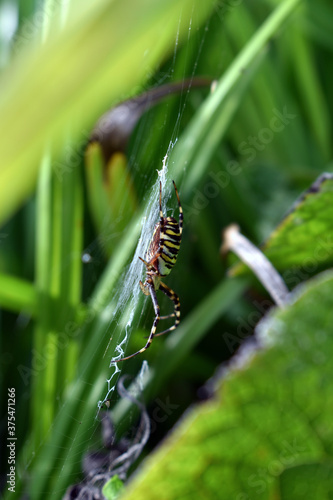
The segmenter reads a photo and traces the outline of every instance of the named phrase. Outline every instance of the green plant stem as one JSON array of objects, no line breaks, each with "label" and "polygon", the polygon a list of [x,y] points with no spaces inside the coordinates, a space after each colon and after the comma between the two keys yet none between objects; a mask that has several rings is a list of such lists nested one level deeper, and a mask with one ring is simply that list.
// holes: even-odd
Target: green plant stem
[{"label": "green plant stem", "polygon": [[31,431],[33,447],[39,447],[44,435],[47,431],[43,415],[41,413],[45,396],[44,391],[44,384],[45,376],[42,363],[46,336],[48,332],[47,326],[48,322],[48,318],[51,313],[48,293],[50,274],[51,232],[51,164],[50,155],[46,152],[43,159],[40,171],[37,193],[36,214],[36,276],[35,280],[40,314],[38,321],[35,326],[33,340],[33,352],[32,367],[34,371],[32,380]]}]

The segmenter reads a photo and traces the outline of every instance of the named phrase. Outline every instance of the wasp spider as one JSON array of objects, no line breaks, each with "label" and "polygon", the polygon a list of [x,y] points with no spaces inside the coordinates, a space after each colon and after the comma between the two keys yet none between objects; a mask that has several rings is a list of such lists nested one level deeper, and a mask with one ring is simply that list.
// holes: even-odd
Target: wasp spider
[{"label": "wasp spider", "polygon": [[[146,265],[146,278],[144,283],[140,282],[140,287],[143,293],[151,296],[154,308],[155,317],[151,331],[146,344],[143,348],[133,354],[115,361],[115,362],[127,360],[145,351],[151,345],[153,338],[159,336],[176,329],[180,321],[180,302],[176,293],[162,282],[162,278],[168,275],[171,271],[176,262],[180,246],[183,226],[183,212],[175,182],[173,181],[175,191],[178,202],[179,210],[179,223],[174,217],[164,217],[161,204],[162,196],[162,186],[160,182],[159,210],[160,216],[159,221],[155,226],[152,238],[148,247],[146,254],[146,260],[140,257],[140,260]],[[156,295],[156,290],[161,290],[164,294],[170,298],[174,304],[174,312],[166,316],[160,316],[160,310]],[[173,326],[161,332],[156,334],[157,326],[160,320],[171,318],[172,317],[176,318]]]}]

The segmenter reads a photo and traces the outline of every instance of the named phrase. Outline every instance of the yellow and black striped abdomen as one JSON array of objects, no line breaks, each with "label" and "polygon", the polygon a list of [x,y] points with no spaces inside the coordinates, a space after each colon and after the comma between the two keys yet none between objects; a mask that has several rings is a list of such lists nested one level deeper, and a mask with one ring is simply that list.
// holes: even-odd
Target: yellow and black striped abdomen
[{"label": "yellow and black striped abdomen", "polygon": [[163,220],[164,221],[163,230],[160,235],[160,247],[162,252],[158,260],[158,267],[159,273],[163,276],[168,275],[171,271],[176,262],[180,246],[181,240],[181,233],[178,222],[172,217],[168,217]]},{"label": "yellow and black striped abdomen", "polygon": [[161,230],[161,225],[159,222],[155,227],[154,233],[147,252],[147,258],[155,268],[159,275],[164,276],[168,275],[176,262],[181,242],[181,231],[178,222],[172,217],[163,218],[163,230]]}]

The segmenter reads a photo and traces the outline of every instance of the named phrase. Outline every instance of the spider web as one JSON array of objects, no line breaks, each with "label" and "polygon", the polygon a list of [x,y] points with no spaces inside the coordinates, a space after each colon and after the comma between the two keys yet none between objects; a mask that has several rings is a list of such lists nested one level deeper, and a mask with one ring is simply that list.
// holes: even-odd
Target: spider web
[{"label": "spider web", "polygon": [[[120,280],[120,285],[115,297],[115,303],[109,328],[111,331],[113,323],[117,321],[118,316],[121,314],[120,324],[124,333],[115,347],[115,353],[110,362],[110,368],[113,372],[107,382],[107,392],[103,400],[98,401],[99,410],[111,396],[116,387],[112,382],[116,374],[121,373],[122,364],[112,362],[118,360],[125,356],[125,349],[131,333],[133,329],[133,320],[139,304],[142,293],[138,282],[144,277],[145,267],[139,257],[144,257],[152,235],[154,227],[159,217],[159,208],[158,203],[159,197],[160,183],[161,181],[163,194],[162,203],[162,207],[163,213],[166,213],[166,199],[170,196],[171,190],[167,187],[168,171],[168,153],[164,157],[161,170],[157,170],[156,181],[151,189],[149,198],[141,224],[141,232],[131,264]],[[109,343],[105,353],[108,354]],[[171,143],[169,150],[175,145]],[[143,314],[145,308],[142,308],[141,315]]]}]

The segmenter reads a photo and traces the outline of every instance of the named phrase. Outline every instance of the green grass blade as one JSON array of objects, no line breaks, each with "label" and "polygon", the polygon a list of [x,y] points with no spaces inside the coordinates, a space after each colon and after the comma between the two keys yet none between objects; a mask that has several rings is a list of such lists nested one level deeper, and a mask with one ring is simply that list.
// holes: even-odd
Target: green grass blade
[{"label": "green grass blade", "polygon": [[33,437],[33,446],[39,446],[43,435],[47,431],[46,422],[48,418],[43,416],[45,380],[43,370],[39,369],[42,365],[40,360],[46,343],[46,338],[48,334],[48,322],[51,315],[51,309],[49,293],[49,286],[51,262],[51,166],[49,154],[45,153],[41,167],[38,184],[36,210],[36,274],[35,283],[39,306],[40,315],[34,329],[33,342],[33,359],[32,366],[37,368],[33,373],[32,381],[31,410],[31,434]]},{"label": "green grass blade", "polygon": [[1,273],[0,276],[0,306],[18,313],[23,312],[34,317],[36,316],[38,309],[36,291],[33,284],[15,277]]}]

